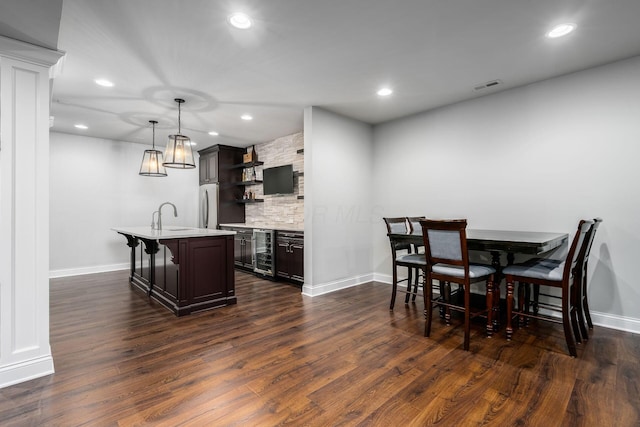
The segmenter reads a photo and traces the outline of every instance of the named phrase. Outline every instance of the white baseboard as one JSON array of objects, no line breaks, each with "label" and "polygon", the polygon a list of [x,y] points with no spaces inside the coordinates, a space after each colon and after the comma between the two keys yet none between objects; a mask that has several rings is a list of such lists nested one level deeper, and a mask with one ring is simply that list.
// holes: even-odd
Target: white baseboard
[{"label": "white baseboard", "polygon": [[56,278],[65,277],[88,274],[107,272],[123,270],[127,270],[131,267],[129,263],[124,263],[120,264],[102,265],[100,266],[84,267],[68,269],[50,270],[49,274],[49,278]]},{"label": "white baseboard", "polygon": [[[606,328],[624,331],[633,333],[640,334],[640,319],[622,316],[599,312],[590,311],[592,321],[594,325]],[[373,280],[377,282],[388,284],[392,284],[392,276],[387,274],[373,273]],[[541,312],[554,316],[559,317],[559,313],[545,310],[541,308]]]},{"label": "white baseboard", "polygon": [[34,379],[48,375],[53,374],[54,370],[53,359],[51,354],[45,356],[0,367],[0,388],[6,387]]},{"label": "white baseboard", "polygon": [[312,296],[312,297],[325,294],[339,290],[370,282],[373,280],[373,274],[368,274],[366,275],[358,276],[312,286],[306,283],[303,285],[302,292],[303,295]]},{"label": "white baseboard", "polygon": [[590,310],[591,317],[593,324],[598,326],[629,332],[636,334],[640,334],[640,319],[633,318],[592,311]]}]

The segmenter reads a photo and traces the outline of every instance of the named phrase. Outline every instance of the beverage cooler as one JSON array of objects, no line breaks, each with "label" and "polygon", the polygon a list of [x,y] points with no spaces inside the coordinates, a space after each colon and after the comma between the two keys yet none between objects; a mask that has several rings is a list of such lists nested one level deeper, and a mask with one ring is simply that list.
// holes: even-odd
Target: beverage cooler
[{"label": "beverage cooler", "polygon": [[275,277],[275,271],[273,250],[275,241],[273,230],[253,229],[253,236],[254,266],[254,272],[271,278]]}]

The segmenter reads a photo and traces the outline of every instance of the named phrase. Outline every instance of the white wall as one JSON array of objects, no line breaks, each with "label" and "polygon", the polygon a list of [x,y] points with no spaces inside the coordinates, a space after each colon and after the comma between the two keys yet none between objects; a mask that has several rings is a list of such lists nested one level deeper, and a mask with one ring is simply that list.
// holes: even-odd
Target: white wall
[{"label": "white wall", "polygon": [[372,280],[371,247],[372,195],[374,190],[372,184],[372,129],[370,125],[331,113],[316,107],[310,107],[305,110],[304,128],[305,208],[305,282],[302,293],[316,295]]},{"label": "white wall", "polygon": [[50,269],[52,277],[117,269],[128,268],[130,252],[124,237],[111,230],[115,226],[150,226],[152,213],[162,202],[169,201],[177,205],[178,217],[174,219],[172,207],[164,206],[162,219],[164,225],[197,226],[198,169],[187,170],[167,169],[169,175],[163,178],[145,177],[138,174],[144,150],[151,147],[147,145],[51,132],[50,180]]},{"label": "white wall", "polygon": [[[640,228],[634,225],[640,217],[640,56],[631,59],[461,103],[377,126],[374,131],[374,203],[384,216],[425,215],[432,217],[467,217],[471,228],[554,231],[574,233],[579,219],[600,216],[605,220],[598,231],[591,254],[589,299],[595,322],[625,329],[640,331],[640,292],[636,267],[640,253]],[[382,220],[378,217],[373,226],[374,268],[378,279],[390,281],[390,252]]]}]

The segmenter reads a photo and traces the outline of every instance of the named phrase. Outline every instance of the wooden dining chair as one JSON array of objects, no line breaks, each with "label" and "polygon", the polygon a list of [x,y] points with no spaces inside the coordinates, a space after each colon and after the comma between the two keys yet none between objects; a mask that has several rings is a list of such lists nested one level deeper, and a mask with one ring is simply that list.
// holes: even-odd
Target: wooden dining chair
[{"label": "wooden dining chair", "polygon": [[[575,313],[572,313],[571,320],[573,331],[577,343],[590,339],[587,327],[592,330],[593,326],[591,321],[588,304],[587,293],[587,277],[588,259],[598,225],[603,221],[601,218],[595,218],[584,239],[578,254],[578,262],[574,274],[578,275],[576,281],[577,285],[572,287],[572,294],[570,297],[575,308]],[[521,282],[518,291],[519,310],[523,310],[528,311],[529,306],[533,307],[533,311],[537,314],[539,310],[540,302],[540,295],[544,296],[547,300],[556,299],[563,299],[556,294],[540,293],[539,285],[533,285],[533,295],[530,296],[528,283]],[[537,258],[526,262],[529,264],[535,263],[552,268],[554,268],[561,264],[564,260],[541,258]],[[545,307],[558,308],[557,304],[554,306],[547,303],[541,303]]]},{"label": "wooden dining chair", "polygon": [[[425,217],[406,217],[407,222],[409,226],[409,233],[413,234],[416,233],[421,234],[422,232],[421,226],[419,222],[421,219],[425,219]],[[418,294],[418,290],[421,277],[424,283],[424,270],[419,268],[416,272],[416,276],[414,280],[414,285],[412,295],[412,300],[415,301]],[[414,253],[424,253],[424,247],[422,243],[413,243],[412,248]],[[406,295],[406,301],[407,303],[410,295]]]},{"label": "wooden dining chair", "polygon": [[[493,296],[495,292],[494,275],[496,271],[493,267],[469,263],[467,246],[466,229],[467,223],[466,219],[454,220],[436,220],[424,219],[419,221],[421,225],[426,257],[424,296],[427,316],[424,336],[430,337],[434,306],[444,306],[452,310],[464,312],[464,351],[469,349],[471,318],[480,315],[486,315],[487,319],[486,331],[488,336],[492,336],[493,328],[492,316],[493,310]],[[428,286],[434,280],[457,283],[463,288],[464,301],[462,305],[441,295],[437,298],[433,298],[432,286]],[[471,308],[470,284],[484,280],[486,284],[486,302],[485,307],[475,310]]]},{"label": "wooden dining chair", "polygon": [[[395,241],[389,236],[392,255],[392,293],[390,305],[390,310],[393,310],[399,283],[406,281],[407,285],[405,304],[408,304],[411,294],[414,294],[411,289],[414,276],[415,278],[414,290],[417,294],[419,283],[419,272],[425,267],[426,263],[424,254],[413,253],[412,246],[409,242],[399,242]],[[398,217],[394,218],[383,218],[387,228],[388,235],[393,234],[409,234],[409,228],[406,217]],[[398,280],[398,267],[407,267],[407,278]]]},{"label": "wooden dining chair", "polygon": [[[558,263],[542,260],[507,266],[502,270],[507,286],[507,322],[506,333],[507,339],[511,340],[513,332],[512,321],[516,315],[518,319],[533,318],[563,324],[565,338],[570,355],[576,358],[577,354],[575,336],[579,336],[580,332],[577,328],[577,297],[578,293],[574,287],[580,285],[577,267],[580,267],[580,252],[587,233],[594,221],[581,220],[579,224],[568,253],[564,262]],[[561,289],[561,304],[559,308],[561,318],[541,313],[536,311],[532,312],[522,308],[521,303],[518,309],[514,309],[514,282],[530,283],[536,286],[544,286]],[[544,308],[554,309],[553,305]]]},{"label": "wooden dining chair", "polygon": [[593,244],[596,232],[599,225],[603,222],[602,218],[596,217],[589,231],[589,234],[587,240],[586,248],[583,255],[582,266],[580,270],[580,295],[579,302],[581,311],[579,312],[585,317],[580,321],[584,322],[586,318],[589,330],[593,328],[593,324],[591,319],[588,302],[587,291],[587,283],[588,261],[590,254],[591,248]]}]

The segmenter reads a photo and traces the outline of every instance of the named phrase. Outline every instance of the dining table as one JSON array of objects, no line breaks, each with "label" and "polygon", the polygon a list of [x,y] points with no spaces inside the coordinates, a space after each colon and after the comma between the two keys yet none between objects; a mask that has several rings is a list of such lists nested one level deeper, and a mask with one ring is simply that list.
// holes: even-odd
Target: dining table
[{"label": "dining table", "polygon": [[[483,229],[467,229],[466,233],[468,250],[489,252],[492,259],[491,264],[496,269],[495,282],[499,284],[502,279],[501,270],[502,272],[501,255],[506,254],[506,265],[512,265],[516,254],[539,256],[549,253],[567,243],[569,237],[567,233],[557,232],[531,231],[493,230]],[[392,242],[404,242],[419,246],[424,244],[422,230],[418,229],[410,233],[387,233]],[[500,326],[499,297],[494,305],[493,328],[495,332]]]}]

